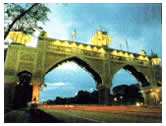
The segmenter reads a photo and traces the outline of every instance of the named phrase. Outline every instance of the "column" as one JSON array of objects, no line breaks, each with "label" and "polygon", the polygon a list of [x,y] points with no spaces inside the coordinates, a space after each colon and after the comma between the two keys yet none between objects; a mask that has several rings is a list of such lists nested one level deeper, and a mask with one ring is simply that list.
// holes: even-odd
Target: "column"
[{"label": "column", "polygon": [[110,88],[108,88],[103,85],[99,85],[98,89],[99,95],[99,104],[108,105],[110,104],[108,103],[112,103],[108,100],[110,100],[109,96],[110,94]]},{"label": "column", "polygon": [[15,89],[14,85],[12,86],[5,86],[4,89],[4,105],[5,109],[12,108],[13,104],[14,97]]},{"label": "column", "polygon": [[150,103],[150,92],[146,90],[144,90],[143,93],[144,101],[144,105],[149,105]]},{"label": "column", "polygon": [[158,93],[160,92],[157,92],[158,90],[154,88],[150,88],[150,89],[143,90],[144,102],[145,105],[158,105],[160,101],[159,94]]},{"label": "column", "polygon": [[36,84],[31,85],[33,86],[32,97],[32,104],[38,104],[39,102],[40,89],[40,85]]}]

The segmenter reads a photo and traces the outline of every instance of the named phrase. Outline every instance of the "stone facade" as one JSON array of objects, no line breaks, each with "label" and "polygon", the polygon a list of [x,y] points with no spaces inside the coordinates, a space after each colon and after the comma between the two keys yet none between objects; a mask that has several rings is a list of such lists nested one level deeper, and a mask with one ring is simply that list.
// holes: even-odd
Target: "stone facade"
[{"label": "stone facade", "polygon": [[[109,104],[109,95],[110,89],[112,85],[112,80],[116,72],[123,68],[131,72],[136,78],[139,82],[144,83],[148,83],[149,85],[142,84],[142,90],[150,90],[156,88],[158,88],[157,85],[159,82],[161,85],[161,67],[158,65],[152,65],[152,57],[148,56],[143,56],[146,58],[143,60],[140,59],[140,55],[138,54],[131,53],[104,47],[101,47],[68,41],[59,40],[47,38],[39,38],[38,42],[38,46],[36,48],[28,47],[18,44],[10,44],[9,46],[5,63],[5,104],[12,104],[12,98],[14,90],[18,80],[16,74],[24,70],[31,72],[33,76],[32,79],[32,84],[34,88],[32,101],[33,103],[33,99],[39,100],[40,87],[43,83],[45,74],[60,64],[69,60],[75,62],[79,65],[85,68],[92,76],[96,81],[96,86],[99,91],[99,100],[100,104]],[[154,104],[148,101],[151,100],[151,96],[145,96],[146,93],[144,93],[144,98],[149,100],[145,100],[145,104]],[[160,97],[161,100],[161,94]]]}]

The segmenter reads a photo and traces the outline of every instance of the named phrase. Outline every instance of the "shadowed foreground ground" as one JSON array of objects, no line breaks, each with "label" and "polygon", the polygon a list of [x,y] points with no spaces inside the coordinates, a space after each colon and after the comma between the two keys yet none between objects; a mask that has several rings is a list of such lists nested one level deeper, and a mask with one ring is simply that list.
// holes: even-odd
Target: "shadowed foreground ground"
[{"label": "shadowed foreground ground", "polygon": [[33,110],[29,110],[21,109],[23,110],[19,109],[21,110],[15,110],[10,112],[5,115],[5,123],[29,123],[27,122],[32,123],[60,123],[58,122],[64,123],[62,122],[64,121],[57,119],[49,114],[48,114],[43,111],[39,109]]},{"label": "shadowed foreground ground", "polygon": [[162,116],[161,107],[128,107],[98,106],[50,106],[44,105],[46,106],[39,106],[38,109],[24,109],[16,110],[9,112],[5,115],[5,122],[8,123],[15,123],[13,122],[22,123],[161,123],[162,119]]}]

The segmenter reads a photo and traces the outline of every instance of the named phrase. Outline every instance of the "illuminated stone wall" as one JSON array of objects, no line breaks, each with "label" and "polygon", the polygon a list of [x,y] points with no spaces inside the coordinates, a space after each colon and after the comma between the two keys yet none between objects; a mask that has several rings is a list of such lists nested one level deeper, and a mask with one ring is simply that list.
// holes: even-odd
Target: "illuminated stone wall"
[{"label": "illuminated stone wall", "polygon": [[[66,41],[47,38],[40,38],[38,42],[37,48],[27,47],[23,45],[17,44],[11,44],[8,49],[5,65],[5,87],[15,87],[17,80],[16,74],[24,70],[28,70],[28,71],[32,72],[33,76],[32,80],[32,84],[35,85],[35,89],[37,89],[36,84],[39,88],[43,84],[43,80],[45,75],[49,70],[51,68],[60,62],[62,62],[67,59],[74,57],[76,57],[83,61],[90,66],[90,68],[94,70],[101,78],[102,82],[97,87],[99,91],[99,100],[101,104],[109,104],[108,96],[112,83],[113,76],[121,69],[128,65],[132,66],[133,68],[142,73],[150,84],[149,87],[150,88],[156,87],[156,85],[159,81],[161,84],[161,69],[158,64],[160,63],[156,61],[149,56],[140,54],[136,54],[119,50],[111,49],[99,46],[89,45],[80,43],[76,43],[71,41]],[[34,93],[36,98],[38,96]]]}]

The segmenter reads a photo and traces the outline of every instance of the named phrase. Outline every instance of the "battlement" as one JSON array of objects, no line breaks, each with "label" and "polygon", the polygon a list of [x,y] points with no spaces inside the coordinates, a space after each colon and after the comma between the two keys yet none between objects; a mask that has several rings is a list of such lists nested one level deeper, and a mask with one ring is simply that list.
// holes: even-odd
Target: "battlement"
[{"label": "battlement", "polygon": [[61,47],[61,51],[63,47],[64,48],[68,48],[69,52],[72,52],[72,49],[82,50],[93,53],[99,53],[103,54],[98,56],[103,56],[101,57],[108,55],[114,59],[118,59],[130,61],[134,60],[144,64],[157,65],[159,65],[161,60],[160,58],[152,58],[152,57],[145,54],[143,55],[142,53],[140,54],[130,52],[116,49],[105,47],[94,45],[81,43],[81,42],[70,41],[66,40],[62,40],[50,38],[39,38],[39,42],[38,46],[40,49],[40,45],[42,48],[40,41],[43,42],[43,46],[48,46],[46,47],[52,49],[50,48],[59,49],[55,47]]}]

